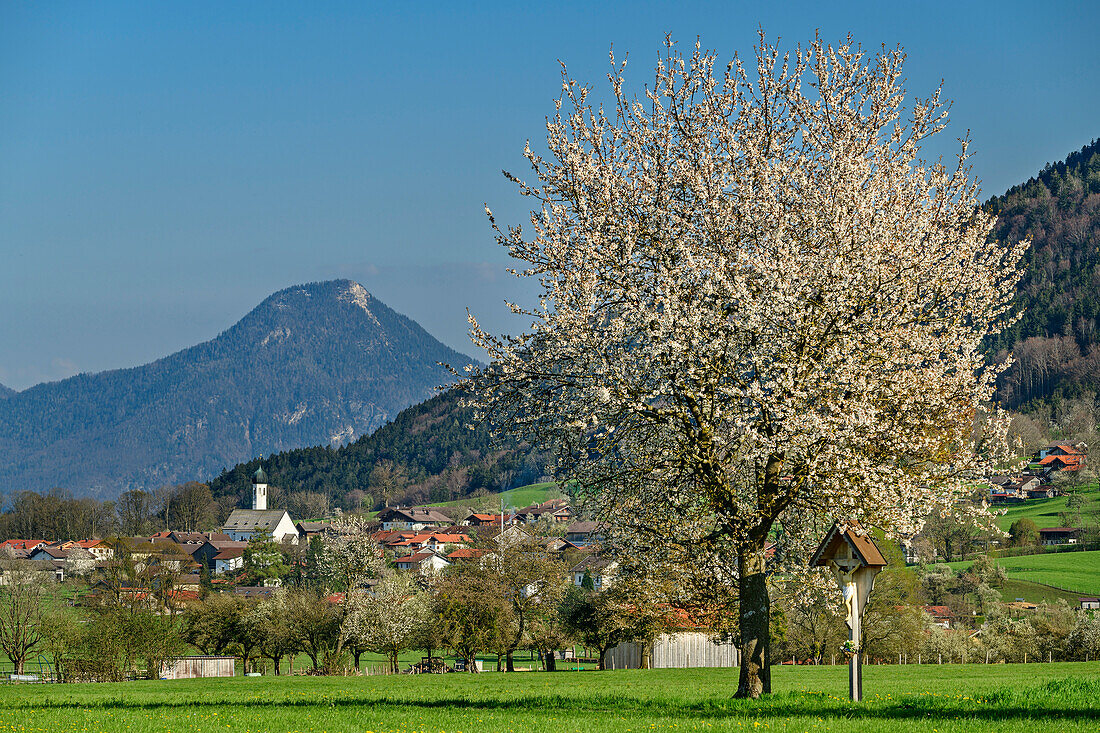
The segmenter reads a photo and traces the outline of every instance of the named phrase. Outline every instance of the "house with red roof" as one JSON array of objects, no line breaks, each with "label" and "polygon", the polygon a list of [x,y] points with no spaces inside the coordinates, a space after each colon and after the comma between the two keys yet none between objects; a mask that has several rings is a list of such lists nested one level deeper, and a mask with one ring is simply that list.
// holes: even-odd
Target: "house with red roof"
[{"label": "house with red roof", "polygon": [[383,544],[397,555],[411,554],[423,550],[429,550],[440,553],[446,546],[459,547],[466,547],[470,542],[469,536],[465,534],[440,531],[429,531],[425,532],[399,532]]},{"label": "house with red roof", "polygon": [[46,544],[45,540],[10,539],[0,542],[0,552],[5,548],[9,548],[15,551],[25,551],[29,553],[42,544]]},{"label": "house with red roof", "polygon": [[490,550],[482,548],[459,548],[446,555],[446,559],[453,563],[461,561],[466,562],[477,560],[487,554]]},{"label": "house with red roof", "polygon": [[516,523],[516,517],[514,514],[470,513],[461,523],[466,526],[477,526],[499,527],[503,525],[510,525]]},{"label": "house with red roof", "polygon": [[452,564],[449,560],[430,550],[424,550],[395,560],[396,569],[425,574],[437,574]]},{"label": "house with red roof", "polygon": [[1081,456],[1086,455],[1084,451],[1077,447],[1066,443],[1049,445],[1039,450],[1039,456],[1040,461],[1050,456]]},{"label": "house with red roof", "polygon": [[114,554],[114,549],[106,540],[94,539],[90,540],[83,540],[75,542],[74,546],[88,551],[98,561],[104,561],[113,558]]},{"label": "house with red roof", "polygon": [[938,626],[945,629],[950,629],[954,616],[949,607],[942,605],[926,605],[921,608],[931,617],[933,623]]}]

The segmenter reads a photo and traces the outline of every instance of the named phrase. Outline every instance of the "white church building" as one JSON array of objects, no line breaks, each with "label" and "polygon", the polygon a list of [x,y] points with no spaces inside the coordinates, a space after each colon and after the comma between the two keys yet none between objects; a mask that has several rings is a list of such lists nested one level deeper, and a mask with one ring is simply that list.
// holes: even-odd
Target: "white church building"
[{"label": "white church building", "polygon": [[237,509],[232,512],[221,530],[234,541],[250,541],[252,537],[259,535],[270,535],[277,542],[281,543],[288,540],[293,543],[297,543],[298,531],[288,512],[284,510],[267,510],[268,479],[262,468],[256,471],[252,479],[253,493],[253,502],[252,509]]}]

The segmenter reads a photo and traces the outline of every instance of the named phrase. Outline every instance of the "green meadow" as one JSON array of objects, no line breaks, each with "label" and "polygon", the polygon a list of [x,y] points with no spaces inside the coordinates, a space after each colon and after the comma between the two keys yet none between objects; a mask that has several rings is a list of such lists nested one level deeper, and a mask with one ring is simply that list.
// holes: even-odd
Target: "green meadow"
[{"label": "green meadow", "polygon": [[[1004,514],[998,517],[997,524],[1003,531],[1008,531],[1012,523],[1021,518],[1031,518],[1039,529],[1062,526],[1060,513],[1068,511],[1066,504],[1068,496],[1059,496],[1054,498],[1044,499],[1032,499],[1022,504],[1008,505]],[[1081,513],[1093,512],[1100,508],[1100,489],[1095,484],[1081,487],[1078,491],[1086,498],[1087,502]],[[993,507],[999,509],[1004,507]]]},{"label": "green meadow", "polygon": [[428,506],[453,507],[467,507],[481,503],[493,507],[494,512],[499,510],[501,500],[506,508],[518,509],[537,503],[541,503],[553,497],[562,495],[556,482],[546,482],[517,487],[508,491],[492,494],[479,498],[469,497],[453,501],[428,504]]},{"label": "green meadow", "polygon": [[[995,563],[1004,568],[1009,579],[1026,583],[1053,587],[1068,592],[1067,600],[1074,600],[1081,595],[1100,595],[1100,551],[1046,553],[1013,557],[994,558]],[[970,566],[971,561],[950,563],[951,567],[957,570]],[[1012,600],[1011,593],[1007,588],[1004,594],[1006,600]]]},{"label": "green meadow", "polygon": [[1054,726],[1060,731],[1095,730],[1100,721],[1100,662],[1017,665],[943,665],[873,666],[864,668],[866,700],[858,705],[848,701],[846,667],[774,667],[775,693],[759,701],[732,700],[737,683],[737,669],[660,670],[327,678],[321,677],[275,677],[68,685],[13,685],[0,688],[0,731],[52,733],[94,731],[265,731],[409,733],[472,733],[494,731],[565,733],[674,730],[741,731],[1024,731]]}]

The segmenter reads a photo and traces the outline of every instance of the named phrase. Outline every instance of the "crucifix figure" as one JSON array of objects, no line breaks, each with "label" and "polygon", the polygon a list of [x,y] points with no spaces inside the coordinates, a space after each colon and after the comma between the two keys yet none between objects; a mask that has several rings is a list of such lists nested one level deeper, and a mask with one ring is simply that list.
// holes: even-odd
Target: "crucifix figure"
[{"label": "crucifix figure", "polygon": [[868,532],[855,521],[838,522],[831,528],[810,561],[810,566],[825,566],[831,569],[842,593],[846,612],[846,623],[849,629],[849,640],[843,650],[849,658],[850,698],[859,702],[862,698],[862,646],[861,625],[865,607],[877,574],[887,563]]}]

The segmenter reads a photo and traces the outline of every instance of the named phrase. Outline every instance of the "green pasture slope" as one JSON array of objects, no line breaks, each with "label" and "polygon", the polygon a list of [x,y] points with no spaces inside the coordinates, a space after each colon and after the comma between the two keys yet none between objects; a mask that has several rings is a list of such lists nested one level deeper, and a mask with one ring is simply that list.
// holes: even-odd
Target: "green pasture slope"
[{"label": "green pasture slope", "polygon": [[774,694],[761,701],[732,700],[737,683],[737,669],[666,670],[331,678],[277,677],[70,685],[16,685],[0,688],[0,731],[55,733],[65,731],[210,733],[218,731],[425,733],[487,733],[497,731],[544,733],[605,733],[625,731],[818,731],[949,732],[1046,730],[1071,731],[1095,730],[1100,723],[1100,662],[1017,665],[915,665],[865,668],[866,701],[855,705],[846,699],[846,667],[775,667]]},{"label": "green pasture slope", "polygon": [[508,491],[480,497],[469,497],[453,501],[430,504],[427,506],[456,507],[466,507],[484,503],[490,505],[498,510],[502,499],[506,507],[517,509],[546,501],[552,497],[561,495],[556,482],[546,482],[517,487]]},{"label": "green pasture slope", "polygon": [[[556,482],[547,482],[517,487],[505,492],[501,492],[479,497],[468,497],[447,502],[428,503],[423,506],[446,507],[464,507],[485,506],[489,509],[499,511],[500,502],[502,498],[505,506],[514,509],[518,509],[537,503],[541,503],[553,497],[562,495]],[[367,516],[373,519],[378,516],[379,512],[370,512]]]},{"label": "green pasture slope", "polygon": [[[1012,523],[1021,518],[1031,518],[1039,529],[1061,526],[1060,513],[1067,511],[1066,502],[1066,495],[1047,499],[1030,500],[1023,504],[1009,505],[1005,514],[997,518],[997,525],[1004,531],[1008,531]],[[1095,484],[1080,488],[1079,492],[1087,498],[1087,503],[1082,510],[1082,514],[1100,509],[1100,489]]]},{"label": "green pasture slope", "polygon": [[1059,600],[1063,600],[1072,606],[1077,606],[1082,594],[1026,581],[1008,578],[999,590],[1002,595],[1002,601],[1009,602],[1019,599],[1033,603],[1055,603]]},{"label": "green pasture slope", "polygon": [[[995,563],[1004,568],[1009,579],[1059,588],[1072,594],[1091,596],[1100,596],[1100,551],[1084,551],[1082,552],[1069,552],[1047,553],[1015,557],[995,558]],[[950,563],[950,566],[957,570],[968,567],[971,563],[967,561]]]}]

